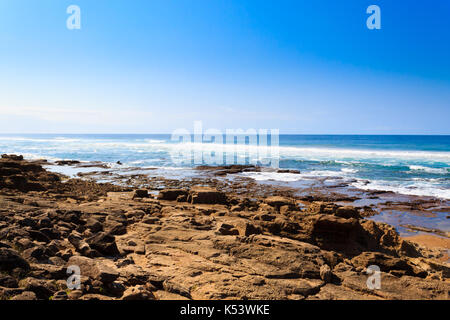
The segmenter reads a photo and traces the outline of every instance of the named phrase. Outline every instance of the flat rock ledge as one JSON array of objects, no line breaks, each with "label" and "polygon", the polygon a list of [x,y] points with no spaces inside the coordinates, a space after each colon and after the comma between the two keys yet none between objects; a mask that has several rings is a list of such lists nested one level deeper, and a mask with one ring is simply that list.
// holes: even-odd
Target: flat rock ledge
[{"label": "flat rock ledge", "polygon": [[[199,181],[191,182],[183,181],[183,188],[162,189],[156,198],[149,192],[153,187],[135,189],[77,179],[67,179],[43,169],[43,161],[25,161],[22,156],[3,155],[0,161],[0,300],[116,300],[195,299],[401,299],[449,299],[450,266],[442,261],[442,251],[425,248],[400,238],[393,226],[364,219],[357,208],[311,199],[304,201],[288,195],[275,194],[257,197],[202,185]],[[367,268],[374,265],[379,267],[381,288],[369,289]],[[218,175],[259,169],[251,167],[224,167]],[[80,274],[77,283],[76,272],[78,267]]]}]

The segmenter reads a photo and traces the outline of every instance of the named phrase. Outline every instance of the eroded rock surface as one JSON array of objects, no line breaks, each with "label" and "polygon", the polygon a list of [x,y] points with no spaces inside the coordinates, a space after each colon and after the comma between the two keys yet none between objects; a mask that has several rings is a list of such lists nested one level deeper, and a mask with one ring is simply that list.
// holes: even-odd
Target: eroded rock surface
[{"label": "eroded rock surface", "polygon": [[[97,300],[121,299],[126,300],[171,299],[449,299],[449,265],[439,260],[440,254],[400,238],[393,227],[363,218],[357,208],[321,201],[298,199],[287,193],[274,192],[251,197],[240,189],[250,188],[249,184],[226,190],[202,185],[200,181],[180,182],[180,188],[162,189],[156,199],[142,188],[137,190],[76,179],[67,179],[44,170],[39,162],[24,161],[21,156],[4,156],[0,162],[0,298],[5,299],[24,300],[45,299],[64,300],[68,299]],[[367,268],[370,264],[380,266],[381,289],[372,290],[367,287]],[[78,266],[81,272],[80,287],[68,289],[68,266]],[[230,167],[222,167],[224,174],[258,169],[254,167]]]}]

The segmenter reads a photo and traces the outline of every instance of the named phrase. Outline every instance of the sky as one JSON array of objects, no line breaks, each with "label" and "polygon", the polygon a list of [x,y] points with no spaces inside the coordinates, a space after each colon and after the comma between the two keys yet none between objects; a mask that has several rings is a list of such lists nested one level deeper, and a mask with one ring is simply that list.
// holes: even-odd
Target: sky
[{"label": "sky", "polygon": [[[39,0],[0,0],[0,133],[169,133],[180,128],[192,129],[195,121],[202,121],[204,129],[279,129],[281,133],[316,134],[450,134],[450,0],[425,1],[387,0],[324,1],[184,0]],[[379,5],[381,12],[381,29],[369,30],[366,25],[368,5]],[[81,30],[68,30],[66,22],[70,15],[66,11],[69,5],[78,5],[81,11]]]}]

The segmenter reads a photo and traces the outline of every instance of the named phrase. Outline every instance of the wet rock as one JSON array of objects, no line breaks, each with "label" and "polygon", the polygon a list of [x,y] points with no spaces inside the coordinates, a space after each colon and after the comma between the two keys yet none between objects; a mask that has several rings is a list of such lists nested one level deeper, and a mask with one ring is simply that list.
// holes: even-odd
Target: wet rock
[{"label": "wet rock", "polygon": [[7,159],[17,161],[21,161],[23,160],[23,156],[22,155],[8,154],[10,155],[6,154],[2,154],[1,157],[3,159]]},{"label": "wet rock", "polygon": [[300,174],[300,171],[299,170],[291,169],[279,169],[278,168],[277,173],[287,173],[296,174]]},{"label": "wet rock", "polygon": [[63,165],[61,166],[67,165],[71,165],[80,164],[80,161],[74,160],[59,160],[55,162],[58,165]]},{"label": "wet rock", "polygon": [[260,171],[260,168],[253,165],[230,165],[226,166],[199,166],[194,169],[199,170],[205,170],[213,172],[214,175],[219,176],[224,176],[228,174],[234,174],[243,172],[247,172]]}]

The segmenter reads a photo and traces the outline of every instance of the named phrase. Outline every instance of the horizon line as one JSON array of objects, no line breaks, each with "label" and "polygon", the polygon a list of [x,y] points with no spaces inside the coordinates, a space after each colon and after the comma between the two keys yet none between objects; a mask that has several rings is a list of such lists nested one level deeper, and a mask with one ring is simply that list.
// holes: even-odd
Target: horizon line
[{"label": "horizon line", "polygon": [[[406,133],[397,133],[393,134],[387,133],[279,133],[279,135],[292,136],[296,135],[313,136],[450,136],[450,133],[446,134],[437,133],[429,133],[431,134],[423,133],[412,133],[414,134]],[[172,135],[172,133],[4,133],[0,132],[0,135]],[[189,133],[192,135],[194,133]],[[225,132],[222,134],[226,134]]]}]

